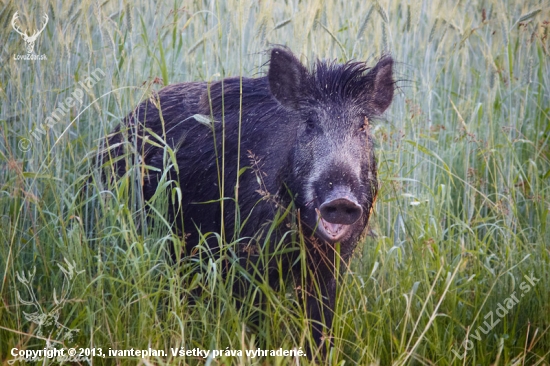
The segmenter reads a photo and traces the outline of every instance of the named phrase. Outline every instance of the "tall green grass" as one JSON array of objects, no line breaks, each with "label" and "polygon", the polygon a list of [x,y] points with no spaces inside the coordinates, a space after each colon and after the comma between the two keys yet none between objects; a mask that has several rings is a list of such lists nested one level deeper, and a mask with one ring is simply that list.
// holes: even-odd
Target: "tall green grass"
[{"label": "tall green grass", "polygon": [[[0,360],[7,364],[12,349],[42,349],[47,343],[107,349],[168,349],[177,347],[209,349],[290,349],[311,346],[308,324],[292,284],[273,291],[264,279],[257,280],[241,303],[233,295],[233,283],[247,273],[235,266],[225,275],[222,261],[210,255],[205,247],[198,248],[200,260],[185,259],[175,267],[168,253],[180,250],[184,240],[167,230],[161,214],[152,223],[146,220],[135,179],[139,172],[109,186],[91,166],[99,154],[101,141],[139,102],[164,85],[191,80],[217,80],[232,75],[262,76],[268,48],[275,44],[286,44],[309,65],[317,58],[372,61],[387,51],[397,60],[398,93],[385,118],[374,125],[381,189],[370,225],[372,233],[358,248],[354,259],[341,278],[328,364],[544,365],[550,364],[550,233],[549,226],[550,196],[550,8],[547,1],[494,0],[460,1],[229,1],[84,2],[5,2],[0,5],[0,257]],[[84,99],[37,141],[31,134],[98,67],[107,74],[84,94]],[[149,364],[314,364],[310,359],[226,357],[208,359],[167,356],[147,359]],[[48,56],[42,61],[13,60],[13,54],[25,54],[23,39],[11,28],[11,18],[17,10],[21,28],[36,28],[45,12],[50,21],[35,45],[35,53]],[[513,295],[519,300],[503,318],[496,317],[497,308]],[[94,358],[94,363],[135,364],[140,358]],[[500,322],[488,332],[479,331],[491,311]],[[153,204],[161,213],[169,197],[161,194]],[[525,275],[541,280],[525,292]],[[253,301],[261,293],[262,305]]]}]

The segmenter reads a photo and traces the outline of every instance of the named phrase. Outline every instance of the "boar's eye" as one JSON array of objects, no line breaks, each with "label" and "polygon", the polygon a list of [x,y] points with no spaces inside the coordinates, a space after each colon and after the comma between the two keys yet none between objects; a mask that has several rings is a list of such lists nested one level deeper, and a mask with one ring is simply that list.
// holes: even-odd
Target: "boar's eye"
[{"label": "boar's eye", "polygon": [[359,132],[366,134],[369,130],[369,121],[367,117],[365,115],[363,122],[363,123],[359,129]]},{"label": "boar's eye", "polygon": [[306,121],[306,131],[308,132],[312,132],[315,128],[315,121],[313,119],[309,118]]}]

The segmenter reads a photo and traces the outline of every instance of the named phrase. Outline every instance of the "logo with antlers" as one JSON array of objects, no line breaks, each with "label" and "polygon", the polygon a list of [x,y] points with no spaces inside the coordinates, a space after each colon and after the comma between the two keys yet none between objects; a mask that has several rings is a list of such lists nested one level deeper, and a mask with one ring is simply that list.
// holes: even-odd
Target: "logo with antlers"
[{"label": "logo with antlers", "polygon": [[28,54],[33,53],[35,43],[38,37],[45,28],[47,24],[49,19],[47,15],[48,14],[44,14],[44,23],[41,29],[36,31],[30,37],[26,32],[22,32],[18,27],[16,23],[18,16],[17,11],[12,18],[12,25],[15,31],[21,35],[23,39],[26,43],[26,50]]}]

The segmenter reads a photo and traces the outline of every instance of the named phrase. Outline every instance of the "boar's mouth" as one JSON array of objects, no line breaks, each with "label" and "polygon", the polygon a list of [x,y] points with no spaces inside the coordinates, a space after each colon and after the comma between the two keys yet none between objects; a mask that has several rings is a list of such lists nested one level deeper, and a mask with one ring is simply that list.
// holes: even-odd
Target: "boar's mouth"
[{"label": "boar's mouth", "polygon": [[331,223],[323,219],[321,216],[319,209],[316,209],[316,217],[317,227],[316,234],[326,240],[330,242],[335,242],[341,239],[346,234],[349,229],[351,225],[339,224]]},{"label": "boar's mouth", "polygon": [[362,214],[362,208],[356,201],[356,200],[349,197],[343,198],[342,197],[331,199],[327,199],[320,207],[315,209],[317,226],[317,235],[330,242],[335,242],[344,238],[351,229],[353,224],[358,221]]}]

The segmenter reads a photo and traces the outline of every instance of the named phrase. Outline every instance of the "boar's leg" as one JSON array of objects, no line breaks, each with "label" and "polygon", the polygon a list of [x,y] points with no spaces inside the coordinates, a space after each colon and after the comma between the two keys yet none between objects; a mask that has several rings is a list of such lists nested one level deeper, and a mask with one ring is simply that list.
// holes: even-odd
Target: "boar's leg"
[{"label": "boar's leg", "polygon": [[334,250],[331,247],[330,254],[326,252],[320,253],[316,250],[315,260],[308,263],[310,267],[313,263],[315,267],[307,269],[309,274],[305,279],[305,284],[302,288],[306,290],[306,309],[308,318],[311,320],[312,332],[314,339],[321,348],[321,352],[324,352],[325,336],[330,345],[330,331],[332,326],[335,303],[336,291],[336,276],[338,275],[334,260],[335,260]]},{"label": "boar's leg", "polygon": [[307,298],[307,313],[312,322],[312,330],[313,336],[318,345],[322,346],[324,335],[328,334],[332,326],[336,292],[336,281],[334,276],[321,276],[316,279],[316,284],[311,283]]}]

